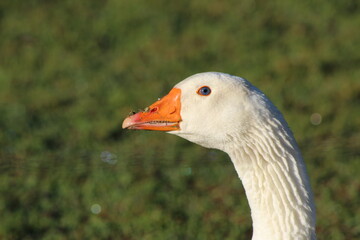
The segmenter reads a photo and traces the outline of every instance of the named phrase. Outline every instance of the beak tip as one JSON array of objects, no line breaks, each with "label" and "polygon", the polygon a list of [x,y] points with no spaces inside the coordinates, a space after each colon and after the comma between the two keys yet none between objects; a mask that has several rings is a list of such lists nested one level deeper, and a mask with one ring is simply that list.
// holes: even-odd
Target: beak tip
[{"label": "beak tip", "polygon": [[123,121],[122,126],[122,128],[125,129],[131,126],[133,121],[132,120],[130,117],[128,117]]}]

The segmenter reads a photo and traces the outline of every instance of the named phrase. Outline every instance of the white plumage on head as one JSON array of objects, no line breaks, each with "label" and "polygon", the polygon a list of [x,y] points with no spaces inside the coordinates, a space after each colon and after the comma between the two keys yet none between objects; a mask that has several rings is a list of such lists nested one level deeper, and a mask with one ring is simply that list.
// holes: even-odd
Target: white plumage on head
[{"label": "white plumage on head", "polygon": [[[194,75],[178,83],[169,95],[149,107],[152,115],[140,113],[125,120],[123,126],[128,128],[158,130],[166,129],[169,133],[177,135],[205,147],[218,149],[225,152],[229,155],[244,186],[251,210],[253,225],[253,240],[262,240],[296,239],[301,240],[316,239],[315,228],[315,209],[311,190],[303,159],[292,133],[282,115],[266,96],[258,89],[245,79],[227,74],[215,72],[208,72]],[[159,112],[165,107],[172,109],[169,113]]]}]

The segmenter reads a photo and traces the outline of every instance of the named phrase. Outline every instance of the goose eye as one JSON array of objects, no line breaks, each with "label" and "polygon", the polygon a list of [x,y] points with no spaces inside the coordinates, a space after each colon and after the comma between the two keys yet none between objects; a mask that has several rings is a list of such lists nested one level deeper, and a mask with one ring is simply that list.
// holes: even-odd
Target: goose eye
[{"label": "goose eye", "polygon": [[211,91],[211,89],[209,87],[205,86],[204,86],[200,88],[199,89],[197,92],[199,95],[206,96],[210,95]]}]

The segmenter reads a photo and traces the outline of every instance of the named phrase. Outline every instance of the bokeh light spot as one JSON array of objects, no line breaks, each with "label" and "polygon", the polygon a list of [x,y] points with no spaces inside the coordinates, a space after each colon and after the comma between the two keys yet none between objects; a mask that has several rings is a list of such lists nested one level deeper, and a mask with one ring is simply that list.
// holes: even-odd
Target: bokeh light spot
[{"label": "bokeh light spot", "polygon": [[93,214],[99,214],[101,211],[101,206],[98,204],[93,204],[90,209]]},{"label": "bokeh light spot", "polygon": [[310,117],[310,121],[313,125],[317,125],[321,124],[322,120],[322,118],[321,114],[317,113],[313,113]]},{"label": "bokeh light spot", "polygon": [[101,152],[100,156],[102,161],[107,163],[110,164],[116,164],[117,160],[117,156],[108,151],[105,151]]}]

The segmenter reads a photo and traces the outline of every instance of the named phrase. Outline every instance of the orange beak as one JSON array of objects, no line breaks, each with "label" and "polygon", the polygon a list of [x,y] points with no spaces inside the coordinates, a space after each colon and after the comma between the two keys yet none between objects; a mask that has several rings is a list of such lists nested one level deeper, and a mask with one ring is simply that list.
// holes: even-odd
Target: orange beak
[{"label": "orange beak", "polygon": [[181,89],[173,88],[168,95],[157,101],[147,108],[145,111],[137,113],[128,117],[123,121],[122,128],[133,129],[147,130],[164,131],[171,131],[180,129],[179,124],[181,120],[180,109],[181,111],[181,100],[180,102],[181,94]]}]

